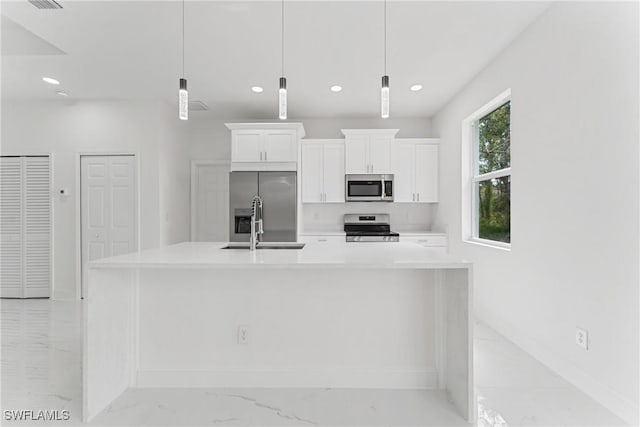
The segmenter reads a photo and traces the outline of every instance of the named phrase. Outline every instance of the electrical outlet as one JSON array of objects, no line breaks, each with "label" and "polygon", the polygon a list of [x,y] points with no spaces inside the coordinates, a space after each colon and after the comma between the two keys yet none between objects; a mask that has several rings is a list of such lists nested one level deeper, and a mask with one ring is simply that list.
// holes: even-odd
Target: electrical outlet
[{"label": "electrical outlet", "polygon": [[575,337],[575,341],[576,345],[583,348],[584,350],[588,350],[588,331],[580,328],[576,328]]},{"label": "electrical outlet", "polygon": [[239,327],[238,325],[237,336],[237,343],[240,344],[244,345],[248,344],[248,325],[240,325]]}]

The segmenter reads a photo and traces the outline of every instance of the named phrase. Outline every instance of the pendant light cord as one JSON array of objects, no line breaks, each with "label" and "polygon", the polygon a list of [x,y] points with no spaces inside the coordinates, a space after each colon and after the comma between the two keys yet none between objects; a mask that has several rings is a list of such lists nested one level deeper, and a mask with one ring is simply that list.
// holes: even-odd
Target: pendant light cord
[{"label": "pendant light cord", "polygon": [[384,75],[387,75],[387,0],[384,0]]},{"label": "pendant light cord", "polygon": [[281,66],[282,68],[282,72],[281,76],[284,76],[284,61],[285,51],[284,34],[285,30],[284,21],[285,17],[284,6],[284,0],[282,0],[281,5],[281,46],[282,56],[281,60],[282,62]]},{"label": "pendant light cord", "polygon": [[182,75],[184,79],[185,59],[185,0],[183,0],[182,3]]}]

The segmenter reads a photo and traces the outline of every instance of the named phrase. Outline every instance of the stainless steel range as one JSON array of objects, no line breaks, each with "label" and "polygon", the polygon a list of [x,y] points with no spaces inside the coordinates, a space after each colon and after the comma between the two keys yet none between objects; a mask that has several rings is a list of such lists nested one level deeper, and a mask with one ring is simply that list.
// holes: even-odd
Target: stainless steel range
[{"label": "stainless steel range", "polygon": [[346,233],[346,242],[399,242],[399,234],[390,230],[390,216],[387,214],[345,214],[344,219],[344,230]]}]

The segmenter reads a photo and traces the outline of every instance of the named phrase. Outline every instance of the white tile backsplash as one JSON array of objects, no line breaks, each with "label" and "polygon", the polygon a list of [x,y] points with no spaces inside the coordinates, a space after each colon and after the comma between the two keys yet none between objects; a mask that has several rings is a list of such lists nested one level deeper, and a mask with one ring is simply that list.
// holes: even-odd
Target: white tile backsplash
[{"label": "white tile backsplash", "polygon": [[397,232],[420,231],[427,231],[431,229],[432,220],[437,204],[384,203],[380,202],[350,202],[337,204],[303,204],[303,219],[302,232],[326,232],[343,231],[343,214],[352,213],[365,213],[369,214],[386,213],[390,214],[392,230]]}]

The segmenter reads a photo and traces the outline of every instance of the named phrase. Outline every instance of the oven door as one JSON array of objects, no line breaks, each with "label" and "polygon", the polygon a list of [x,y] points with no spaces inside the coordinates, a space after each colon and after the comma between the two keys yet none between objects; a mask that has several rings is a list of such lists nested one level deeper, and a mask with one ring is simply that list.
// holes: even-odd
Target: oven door
[{"label": "oven door", "polygon": [[346,175],[346,182],[345,195],[346,201],[393,201],[393,175]]}]

